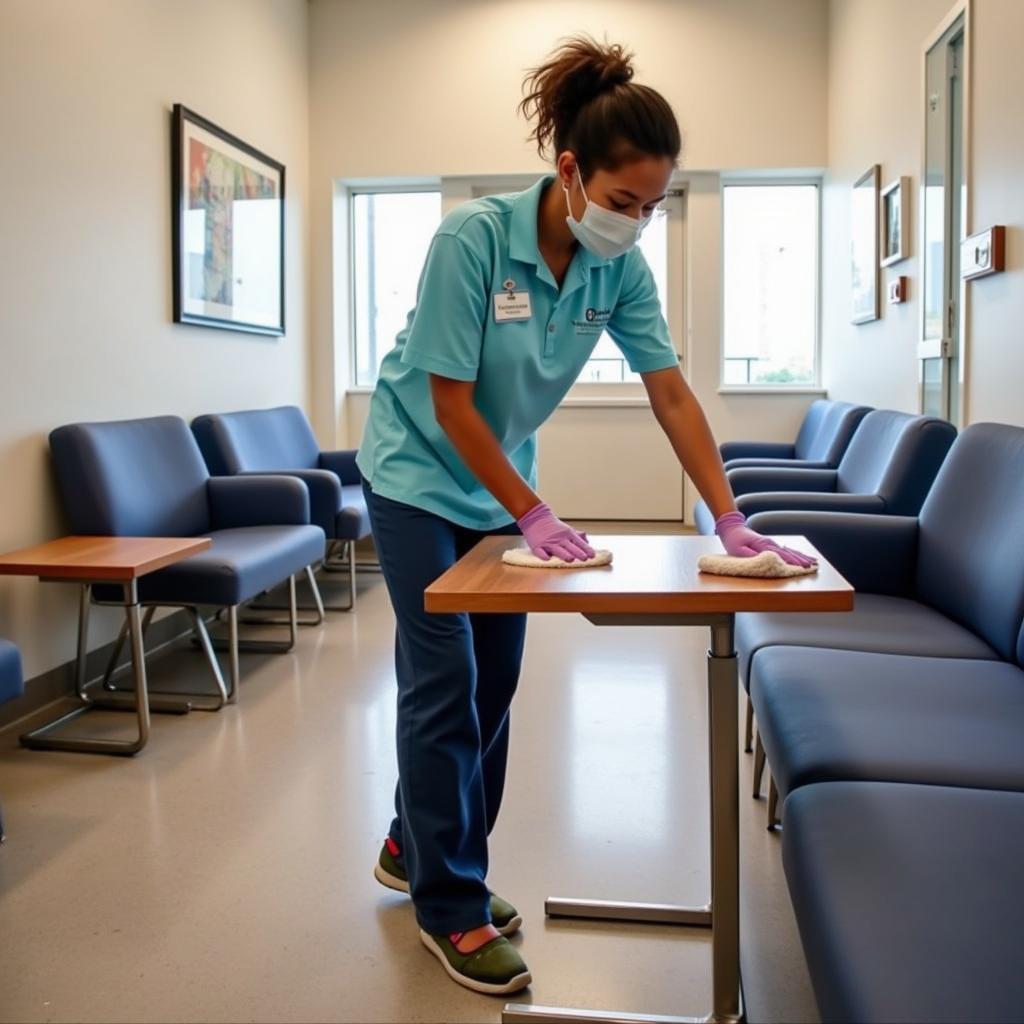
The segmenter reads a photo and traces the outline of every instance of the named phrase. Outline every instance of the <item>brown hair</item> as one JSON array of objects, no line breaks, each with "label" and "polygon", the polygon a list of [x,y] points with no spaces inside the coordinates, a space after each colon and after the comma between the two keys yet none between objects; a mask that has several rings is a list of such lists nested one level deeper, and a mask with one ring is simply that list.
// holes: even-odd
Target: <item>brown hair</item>
[{"label": "brown hair", "polygon": [[676,161],[682,145],[679,128],[669,103],[655,89],[633,82],[632,55],[617,44],[600,44],[590,36],[579,35],[566,40],[543,64],[530,70],[523,84],[525,96],[519,105],[521,114],[537,121],[530,135],[542,157],[550,148],[553,156],[571,149],[585,178],[596,168],[611,170],[641,156],[666,156]]}]

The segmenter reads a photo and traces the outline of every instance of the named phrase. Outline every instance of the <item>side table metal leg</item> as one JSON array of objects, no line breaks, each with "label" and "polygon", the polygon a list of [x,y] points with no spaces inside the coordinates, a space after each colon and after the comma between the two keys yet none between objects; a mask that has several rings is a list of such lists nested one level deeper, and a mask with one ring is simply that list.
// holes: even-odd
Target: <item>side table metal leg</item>
[{"label": "side table metal leg", "polygon": [[734,642],[734,619],[730,615],[725,623],[712,626],[712,641],[708,656],[709,748],[711,792],[711,882],[714,925],[712,940],[713,982],[713,1021],[741,1021],[739,942],[739,875],[738,670]]}]

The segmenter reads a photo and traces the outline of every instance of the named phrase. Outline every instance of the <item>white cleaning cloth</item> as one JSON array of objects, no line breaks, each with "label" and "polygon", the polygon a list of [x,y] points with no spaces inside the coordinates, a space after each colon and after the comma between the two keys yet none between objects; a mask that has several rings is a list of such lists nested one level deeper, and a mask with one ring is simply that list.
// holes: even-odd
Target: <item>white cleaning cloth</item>
[{"label": "white cleaning cloth", "polygon": [[612,553],[608,550],[597,550],[593,558],[569,562],[555,556],[546,561],[540,558],[527,549],[519,548],[514,548],[505,551],[502,556],[502,561],[506,564],[523,567],[557,569],[571,569],[604,566],[612,563]]},{"label": "white cleaning cloth", "polygon": [[718,575],[745,577],[778,578],[812,574],[817,571],[817,566],[803,567],[786,563],[776,552],[766,551],[754,557],[736,557],[725,555],[702,555],[698,561],[698,567],[701,572]]}]

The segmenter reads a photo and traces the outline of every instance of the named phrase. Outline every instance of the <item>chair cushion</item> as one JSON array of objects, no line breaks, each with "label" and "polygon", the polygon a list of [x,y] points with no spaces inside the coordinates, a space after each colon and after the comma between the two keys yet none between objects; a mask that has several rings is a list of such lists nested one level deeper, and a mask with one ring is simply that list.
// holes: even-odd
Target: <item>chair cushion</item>
[{"label": "chair cushion", "polygon": [[370,523],[364,495],[361,486],[342,486],[342,507],[337,516],[335,537],[344,540],[358,540],[370,534]]},{"label": "chair cushion", "polygon": [[24,686],[20,653],[17,647],[9,641],[0,639],[0,703],[11,700],[21,695],[24,690]]},{"label": "chair cushion", "polygon": [[918,597],[982,635],[1005,659],[1016,658],[1024,664],[1024,649],[1017,650],[1024,610],[1024,538],[1017,524],[1024,504],[1024,429],[996,424],[976,424],[967,428],[953,447],[921,512],[917,586]]},{"label": "chair cushion", "polygon": [[[228,529],[211,532],[212,547],[207,550],[166,568],[142,577],[139,582],[140,601],[154,603],[204,604],[220,607],[235,605],[249,600],[324,557],[324,532],[317,526],[262,526]],[[105,585],[94,587],[95,596],[101,600],[121,600],[120,587]]]},{"label": "chair cushion", "polygon": [[1024,914],[1024,794],[941,787],[837,782],[801,788],[786,801],[782,843],[785,871],[821,1016],[833,1022],[1019,1022],[1024,1001],[1024,973],[1021,969],[1020,929]]},{"label": "chair cushion", "polygon": [[758,653],[750,695],[772,774],[782,794],[816,782],[838,780],[870,780],[1024,790],[1024,669],[1003,661],[895,655],[794,647],[772,647]]},{"label": "chair cushion", "polygon": [[53,430],[49,439],[64,505],[72,534],[153,536],[192,536],[204,533],[210,528],[207,489],[209,474],[195,440],[184,421],[178,417],[166,416],[144,419],[67,425]]},{"label": "chair cushion", "polygon": [[828,613],[742,613],[736,617],[736,641],[741,677],[749,691],[751,676],[759,671],[759,660],[753,657],[760,649],[775,646],[795,646],[954,658],[995,659],[998,654],[979,637],[926,605],[901,597],[862,593],[856,595],[852,612]]},{"label": "chair cushion", "polygon": [[192,422],[192,429],[213,475],[233,475],[237,473],[317,468],[319,461],[319,448],[305,413],[296,406],[281,407],[199,416]]}]

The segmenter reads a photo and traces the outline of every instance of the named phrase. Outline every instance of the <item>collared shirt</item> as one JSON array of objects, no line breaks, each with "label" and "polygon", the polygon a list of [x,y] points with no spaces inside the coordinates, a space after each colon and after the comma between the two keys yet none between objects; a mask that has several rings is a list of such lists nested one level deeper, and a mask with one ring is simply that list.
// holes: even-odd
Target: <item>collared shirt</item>
[{"label": "collared shirt", "polygon": [[[447,215],[434,236],[418,284],[416,304],[394,347],[383,360],[356,463],[375,491],[385,497],[421,508],[472,529],[489,530],[511,523],[512,517],[471,473],[436,420],[429,384],[429,374],[475,383],[474,404],[492,430],[515,469],[534,487],[536,479],[536,432],[557,407],[579,375],[603,331],[607,330],[634,372],[645,373],[678,365],[652,275],[637,246],[619,258],[603,259],[578,246],[560,289],[538,249],[538,207],[543,190],[555,180],[547,175],[525,192],[470,200]],[[529,318],[505,319],[499,307],[511,292],[529,294]]]}]

